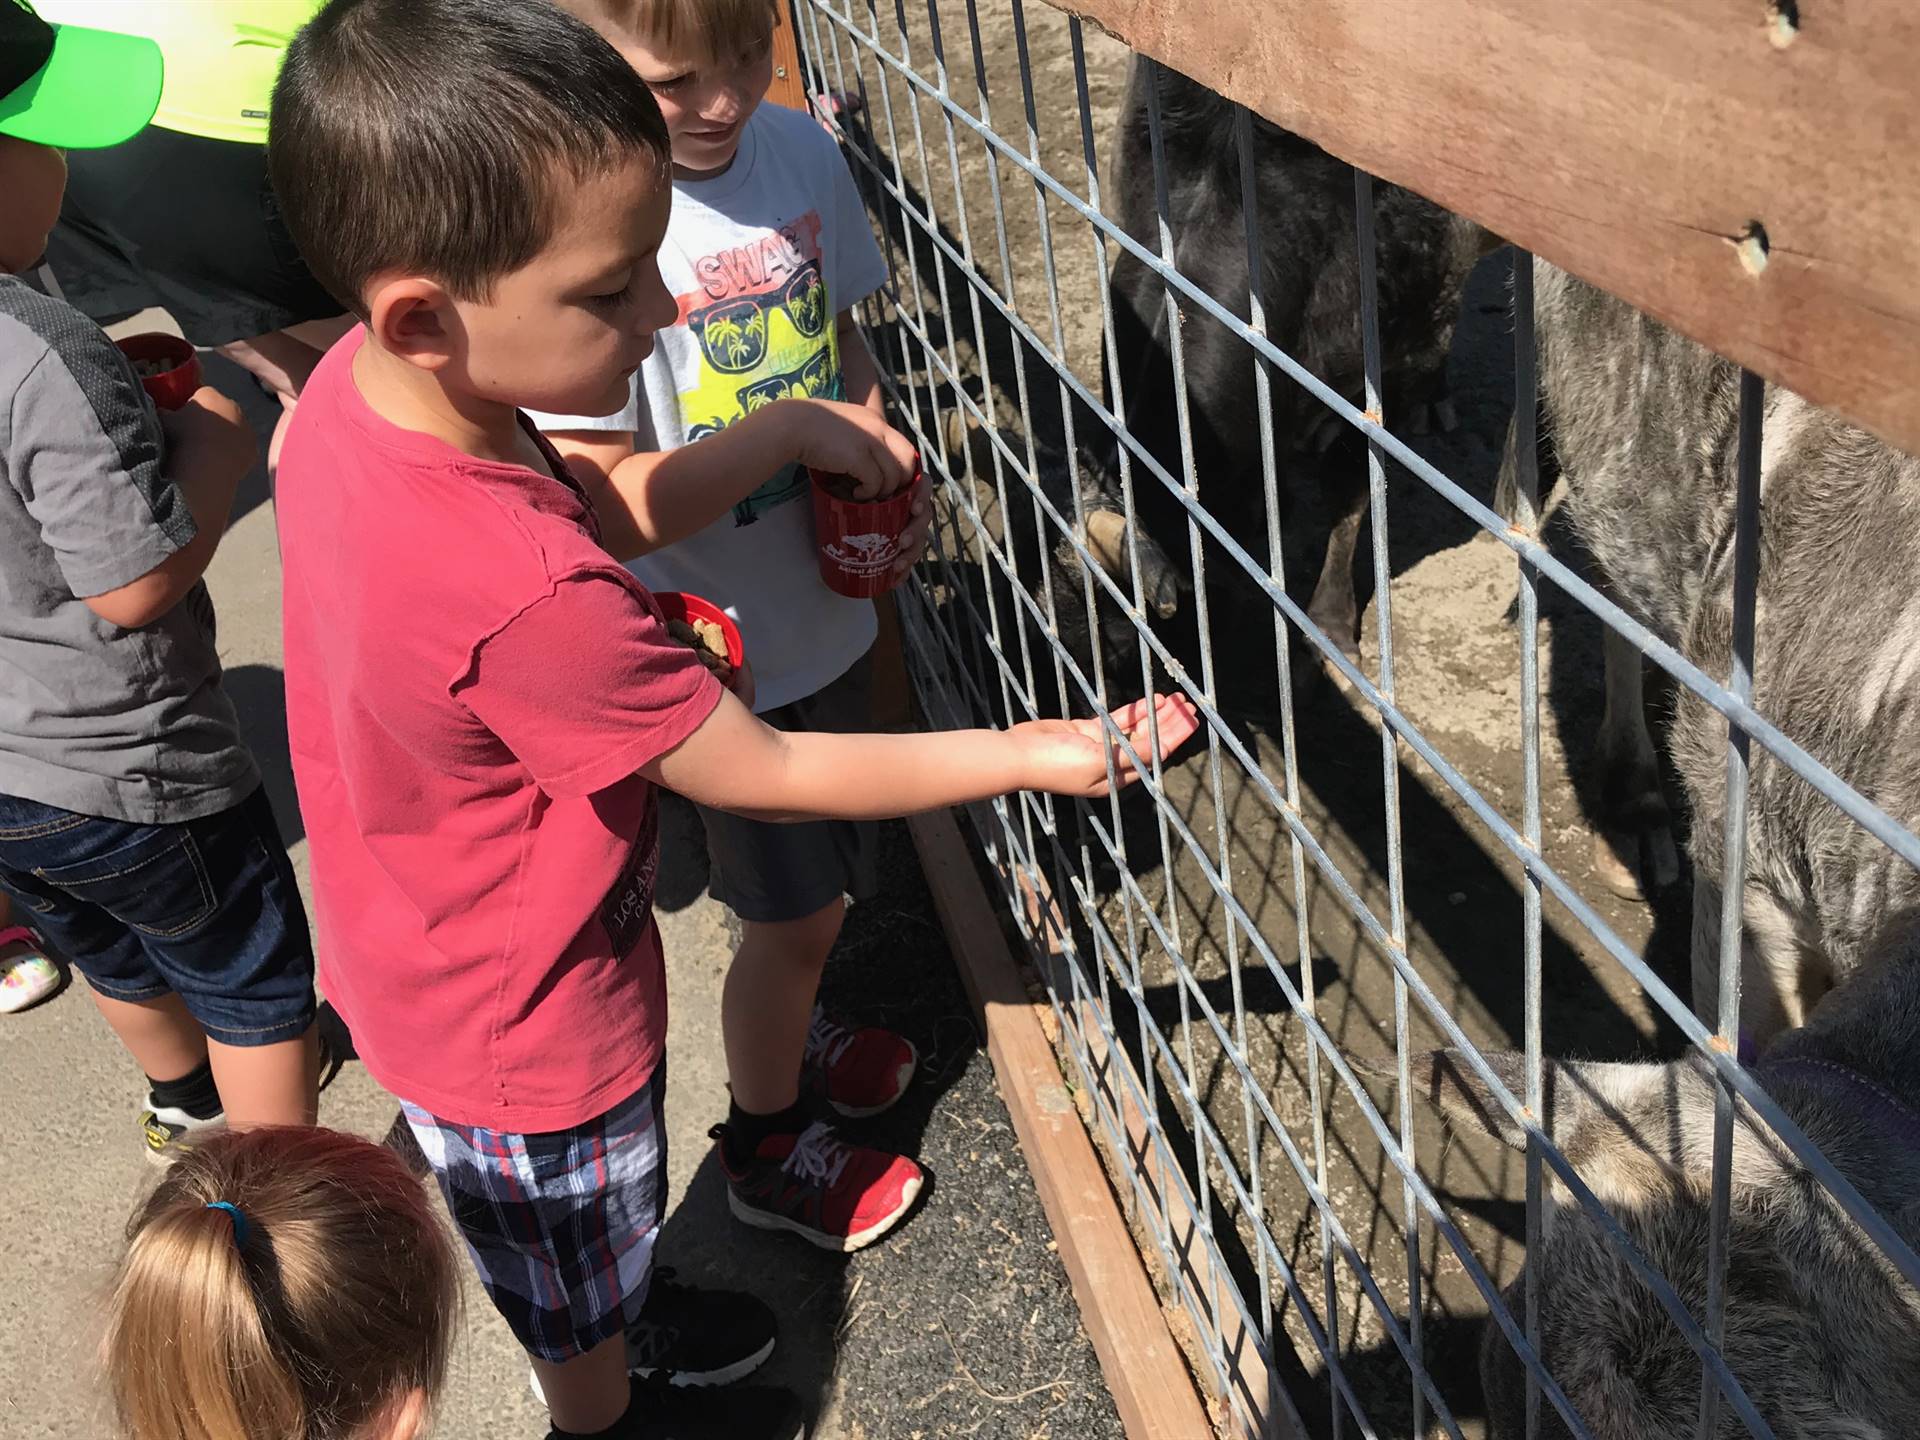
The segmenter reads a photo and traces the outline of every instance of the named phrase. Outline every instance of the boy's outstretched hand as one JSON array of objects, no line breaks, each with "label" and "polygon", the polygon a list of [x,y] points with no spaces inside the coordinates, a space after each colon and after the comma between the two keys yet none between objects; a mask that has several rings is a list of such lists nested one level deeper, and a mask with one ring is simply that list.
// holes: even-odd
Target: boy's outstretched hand
[{"label": "boy's outstretched hand", "polygon": [[[1024,753],[1025,788],[1090,799],[1108,792],[1107,760],[1110,752],[1122,787],[1139,779],[1125,751],[1109,737],[1101,720],[1032,720],[1009,728],[1008,734],[1019,743]],[[1157,723],[1161,759],[1170,755],[1195,733],[1199,722],[1194,707],[1184,695],[1155,694],[1150,701],[1137,700],[1110,712],[1112,721],[1143,761],[1152,762],[1153,721]]]}]

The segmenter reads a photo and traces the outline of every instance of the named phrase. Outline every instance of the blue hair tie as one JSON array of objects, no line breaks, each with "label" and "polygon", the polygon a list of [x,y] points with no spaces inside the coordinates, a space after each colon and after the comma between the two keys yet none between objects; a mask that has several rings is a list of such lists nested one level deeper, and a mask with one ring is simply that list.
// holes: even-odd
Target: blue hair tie
[{"label": "blue hair tie", "polygon": [[248,1231],[247,1221],[241,1210],[232,1203],[224,1201],[215,1201],[206,1203],[205,1208],[225,1211],[231,1220],[236,1247],[245,1247]]}]

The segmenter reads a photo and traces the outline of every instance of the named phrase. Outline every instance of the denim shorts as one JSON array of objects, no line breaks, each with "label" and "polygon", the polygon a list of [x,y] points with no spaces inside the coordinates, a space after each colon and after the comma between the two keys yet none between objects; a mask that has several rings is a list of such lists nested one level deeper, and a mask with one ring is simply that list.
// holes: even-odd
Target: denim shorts
[{"label": "denim shorts", "polygon": [[175,992],[212,1040],[232,1046],[257,1046],[298,1038],[313,1024],[316,1011],[311,938],[297,883],[263,788],[236,806],[203,819],[168,825],[148,825],[88,816],[0,794],[0,884],[54,952],[72,963],[102,996],[140,1002]]},{"label": "denim shorts", "polygon": [[654,1245],[665,1211],[667,1140],[662,1113],[666,1068],[664,1057],[641,1089],[602,1115],[569,1130],[532,1135],[447,1122],[403,1098],[402,1111],[435,1176],[490,1299],[522,1346],[537,1358],[558,1364],[585,1353],[635,1323],[650,1286]]}]

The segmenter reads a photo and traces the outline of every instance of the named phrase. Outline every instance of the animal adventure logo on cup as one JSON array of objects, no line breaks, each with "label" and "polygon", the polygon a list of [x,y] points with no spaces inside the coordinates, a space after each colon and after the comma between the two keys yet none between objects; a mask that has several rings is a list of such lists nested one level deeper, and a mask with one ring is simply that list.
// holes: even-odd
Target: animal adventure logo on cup
[{"label": "animal adventure logo on cup", "polygon": [[889,496],[872,500],[855,499],[857,483],[850,475],[810,470],[820,574],[827,587],[848,598],[874,598],[889,591],[899,582],[893,570],[902,552],[902,538],[911,521],[914,500],[922,481],[917,465],[912,482]]}]

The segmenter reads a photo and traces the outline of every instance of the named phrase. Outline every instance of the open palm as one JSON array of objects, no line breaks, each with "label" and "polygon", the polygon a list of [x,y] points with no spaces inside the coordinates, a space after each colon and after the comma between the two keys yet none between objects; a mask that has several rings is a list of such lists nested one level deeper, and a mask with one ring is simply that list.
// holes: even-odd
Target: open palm
[{"label": "open palm", "polygon": [[[1026,788],[1090,798],[1107,794],[1109,755],[1122,787],[1139,779],[1125,750],[1110,735],[1101,719],[1032,721],[1011,727],[1009,732],[1025,751]],[[1152,762],[1154,731],[1157,726],[1161,758],[1168,756],[1194,734],[1199,723],[1193,706],[1186,696],[1155,694],[1150,701],[1137,700],[1113,710],[1109,717],[1141,759]]]}]

